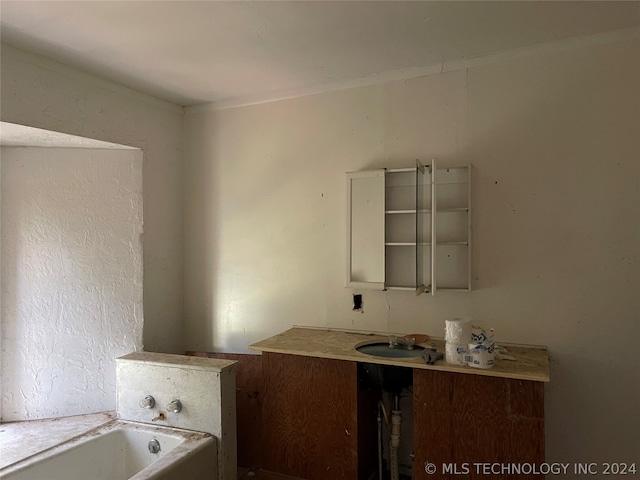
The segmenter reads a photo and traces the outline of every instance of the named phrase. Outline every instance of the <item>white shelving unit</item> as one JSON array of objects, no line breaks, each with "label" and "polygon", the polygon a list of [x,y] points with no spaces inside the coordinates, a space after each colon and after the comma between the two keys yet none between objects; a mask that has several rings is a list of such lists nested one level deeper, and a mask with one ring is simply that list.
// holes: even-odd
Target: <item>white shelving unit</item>
[{"label": "white shelving unit", "polygon": [[365,171],[348,173],[348,252],[347,287],[405,290],[435,294],[437,290],[469,291],[471,286],[470,276],[471,250],[471,166],[467,165],[437,169],[434,160],[426,167],[419,163],[413,168]]}]

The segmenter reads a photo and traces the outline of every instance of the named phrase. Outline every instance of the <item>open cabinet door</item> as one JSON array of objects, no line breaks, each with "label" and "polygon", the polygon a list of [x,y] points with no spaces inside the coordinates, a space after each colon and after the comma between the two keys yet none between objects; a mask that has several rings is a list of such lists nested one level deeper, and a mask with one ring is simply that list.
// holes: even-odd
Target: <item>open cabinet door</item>
[{"label": "open cabinet door", "polygon": [[348,287],[384,290],[385,286],[385,169],[347,173],[348,235],[347,257],[347,279],[346,283]]},{"label": "open cabinet door", "polygon": [[437,173],[436,164],[436,159],[434,158],[431,163],[430,167],[431,195],[431,271],[431,283],[429,291],[433,297],[436,293],[436,273],[437,241],[436,237],[437,227],[437,192],[436,171]]}]

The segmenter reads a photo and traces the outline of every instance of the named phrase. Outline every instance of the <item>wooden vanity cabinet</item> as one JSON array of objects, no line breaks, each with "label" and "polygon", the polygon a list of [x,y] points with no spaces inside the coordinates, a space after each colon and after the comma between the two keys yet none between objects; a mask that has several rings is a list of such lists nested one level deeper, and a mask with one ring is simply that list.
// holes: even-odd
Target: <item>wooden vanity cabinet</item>
[{"label": "wooden vanity cabinet", "polygon": [[[262,360],[263,376],[262,414],[263,422],[263,478],[271,480],[282,479],[328,480],[377,478],[377,434],[375,418],[379,391],[369,389],[358,381],[358,362],[312,357],[300,355],[263,352]],[[539,465],[544,462],[544,382],[414,368],[413,375],[414,478],[418,480],[463,478],[467,479],[508,478],[476,472],[474,463],[529,464]],[[535,475],[509,475],[509,479],[525,480],[543,478]],[[435,465],[437,474],[427,474],[424,467],[429,463]],[[443,472],[443,465],[447,465],[450,473]],[[469,471],[463,475],[465,464]]]},{"label": "wooden vanity cabinet", "polygon": [[[469,479],[489,478],[473,463],[526,464],[539,465],[544,462],[544,384],[541,382],[419,369],[414,369],[413,401],[414,413],[414,476],[415,480],[464,478]],[[508,479],[540,479],[542,475],[509,475]],[[437,475],[427,473],[424,468],[429,463],[435,465]],[[457,466],[457,472],[444,473],[444,464]],[[491,475],[491,479],[508,477]],[[466,465],[469,471],[461,477]]]}]

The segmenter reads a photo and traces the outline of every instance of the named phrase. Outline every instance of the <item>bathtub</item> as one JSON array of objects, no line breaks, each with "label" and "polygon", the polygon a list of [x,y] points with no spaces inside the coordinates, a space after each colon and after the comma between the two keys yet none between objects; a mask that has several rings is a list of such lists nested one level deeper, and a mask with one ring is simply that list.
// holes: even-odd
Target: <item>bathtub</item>
[{"label": "bathtub", "polygon": [[[178,478],[213,480],[217,478],[217,450],[215,438],[208,434],[167,427],[160,427],[112,419],[98,427],[21,459],[0,469],[0,477],[4,480],[147,480],[172,480]],[[157,453],[150,453],[149,443],[155,439],[160,448]],[[46,430],[41,422],[38,428],[46,435]],[[6,432],[2,442],[7,441]],[[25,424],[38,422],[19,422]]]}]

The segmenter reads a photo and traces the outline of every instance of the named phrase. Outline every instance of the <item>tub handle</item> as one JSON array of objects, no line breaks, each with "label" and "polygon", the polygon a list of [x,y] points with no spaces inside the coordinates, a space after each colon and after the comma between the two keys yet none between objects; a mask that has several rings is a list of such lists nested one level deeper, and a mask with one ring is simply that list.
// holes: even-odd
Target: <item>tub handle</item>
[{"label": "tub handle", "polygon": [[168,412],[177,413],[181,411],[182,407],[180,400],[174,399],[169,403],[167,404],[166,409]]},{"label": "tub handle", "polygon": [[140,407],[147,409],[149,409],[153,408],[155,404],[155,400],[153,396],[149,395],[146,395],[139,403]]}]

